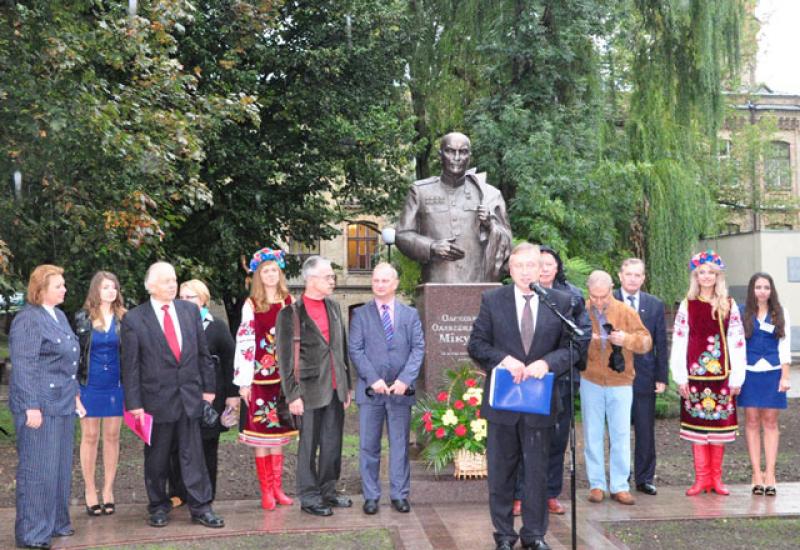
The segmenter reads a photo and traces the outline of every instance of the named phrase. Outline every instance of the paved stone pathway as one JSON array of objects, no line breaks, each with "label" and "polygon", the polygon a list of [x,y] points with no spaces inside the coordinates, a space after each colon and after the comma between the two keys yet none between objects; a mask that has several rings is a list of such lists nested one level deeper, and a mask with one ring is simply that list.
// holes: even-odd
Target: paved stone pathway
[{"label": "paved stone pathway", "polygon": [[[71,511],[76,534],[69,538],[54,539],[53,548],[77,549],[126,544],[277,532],[348,531],[377,527],[389,529],[397,550],[493,549],[494,545],[487,504],[479,502],[414,505],[410,514],[399,514],[385,502],[376,516],[365,516],[361,510],[361,500],[356,498],[353,509],[337,509],[334,517],[316,518],[302,513],[297,505],[268,512],[261,511],[257,501],[222,501],[215,504],[215,510],[226,519],[226,529],[212,530],[190,523],[188,511],[185,507],[172,511],[169,527],[157,529],[147,526],[144,505],[119,505],[114,516],[93,518],[87,516],[82,507],[76,506]],[[773,498],[751,496],[748,485],[731,486],[731,496],[706,495],[690,498],[683,496],[683,487],[661,487],[656,498],[637,494],[637,505],[625,506],[608,500],[600,504],[589,504],[581,491],[578,495],[578,547],[582,549],[613,549],[626,547],[605,532],[604,523],[611,521],[730,517],[750,517],[800,514],[800,483],[785,483],[778,486],[779,495]],[[554,549],[570,549],[570,515],[568,506],[567,515],[552,516],[547,540]],[[13,548],[14,508],[2,508],[0,512],[0,548]]]}]

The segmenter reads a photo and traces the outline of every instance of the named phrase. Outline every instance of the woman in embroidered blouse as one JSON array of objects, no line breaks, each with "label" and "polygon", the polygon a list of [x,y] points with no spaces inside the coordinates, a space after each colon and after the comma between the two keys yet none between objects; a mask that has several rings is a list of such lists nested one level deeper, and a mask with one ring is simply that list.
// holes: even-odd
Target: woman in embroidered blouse
[{"label": "woman in embroidered blouse", "polygon": [[735,396],[739,394],[745,375],[746,362],[744,332],[739,311],[733,299],[728,296],[722,260],[713,250],[697,253],[689,262],[690,288],[676,315],[669,369],[682,397],[680,437],[691,443],[694,457],[695,482],[686,492],[687,496],[694,496],[705,490],[727,495],[729,491],[722,481],[722,468],[725,444],[735,441],[737,425]]},{"label": "woman in embroidered blouse", "polygon": [[250,296],[243,306],[240,326],[237,333],[234,367],[234,381],[244,402],[240,419],[239,441],[254,448],[257,473],[262,493],[261,506],[270,511],[278,504],[291,505],[293,501],[282,491],[283,447],[297,436],[297,431],[282,421],[278,413],[278,403],[281,392],[280,375],[275,358],[276,348],[275,327],[278,314],[282,308],[290,305],[292,301],[283,271],[285,263],[283,250],[264,248],[255,253],[249,266],[252,277]]},{"label": "woman in embroidered blouse", "polygon": [[[89,516],[110,515],[115,511],[113,487],[118,466],[120,434],[123,411],[123,393],[120,374],[120,325],[125,309],[118,279],[112,272],[99,271],[91,279],[88,292],[82,309],[75,314],[75,332],[79,338],[81,355],[79,363],[78,378],[80,385],[80,400],[86,410],[86,415],[81,421],[80,461],[85,487],[85,506]],[[99,440],[102,432],[104,476],[102,494],[102,505],[98,501],[95,476]]]},{"label": "woman in embroidered blouse", "polygon": [[[787,408],[786,392],[790,389],[791,340],[789,315],[781,305],[771,276],[766,273],[756,273],[750,278],[743,317],[747,355],[747,374],[737,404],[745,410],[746,429],[745,434],[752,467],[752,494],[759,495],[775,496],[777,492],[775,470],[779,439],[778,416],[779,410]],[[762,426],[764,431],[764,450],[766,466],[765,472],[761,472],[761,437],[760,433]]]}]

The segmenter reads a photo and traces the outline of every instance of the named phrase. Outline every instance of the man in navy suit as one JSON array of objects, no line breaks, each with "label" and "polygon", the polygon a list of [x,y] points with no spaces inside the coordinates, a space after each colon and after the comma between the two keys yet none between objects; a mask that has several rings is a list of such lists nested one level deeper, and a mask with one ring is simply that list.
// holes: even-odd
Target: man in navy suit
[{"label": "man in navy suit", "polygon": [[[524,549],[550,549],[544,539],[548,523],[546,492],[551,432],[557,416],[558,390],[554,385],[549,415],[527,414],[496,410],[489,403],[491,381],[481,408],[481,417],[488,421],[487,447],[490,514],[495,528],[494,538],[497,550],[511,550],[519,537]],[[530,289],[530,283],[538,283],[540,271],[540,252],[538,246],[526,242],[514,247],[509,260],[510,271],[514,284],[483,292],[479,314],[474,323],[468,346],[469,355],[488,373],[498,367],[509,369],[516,384],[530,377],[541,379],[550,371],[557,377],[569,369],[568,334],[555,314],[546,307]],[[518,537],[513,524],[512,505],[517,466],[525,455],[525,474],[522,503],[522,528]],[[548,298],[565,317],[570,318],[571,300],[567,293],[550,288]]]},{"label": "man in navy suit", "polygon": [[389,469],[391,504],[398,512],[409,513],[410,467],[408,453],[411,413],[411,408],[415,401],[415,395],[406,395],[407,390],[413,389],[424,357],[424,338],[420,320],[416,310],[397,301],[395,295],[399,283],[397,271],[389,263],[380,263],[374,269],[372,275],[372,288],[374,299],[354,310],[350,328],[349,355],[357,371],[356,403],[359,407],[360,437],[360,469],[364,499],[363,511],[369,515],[377,513],[380,496],[380,461],[382,429],[385,420],[389,439],[390,460]]},{"label": "man in navy suit", "polygon": [[150,300],[129,311],[123,319],[121,327],[121,365],[126,409],[141,423],[145,412],[153,416],[152,442],[144,448],[145,481],[148,498],[149,524],[154,527],[166,527],[171,506],[166,487],[173,440],[177,438],[181,473],[193,522],[212,528],[222,528],[225,522],[211,511],[212,489],[204,459],[200,423],[205,401],[212,404],[216,385],[215,368],[208,350],[199,311],[195,304],[175,299],[178,288],[174,268],[166,262],[156,262],[149,267],[144,284],[150,295]]},{"label": "man in navy suit", "polygon": [[635,373],[632,411],[635,439],[635,457],[634,476],[637,491],[650,495],[657,495],[657,490],[654,481],[656,458],[654,430],[656,394],[664,392],[667,384],[667,362],[668,354],[664,304],[658,298],[641,290],[645,277],[645,264],[640,258],[629,258],[622,263],[619,274],[621,289],[615,291],[615,298],[629,305],[638,312],[640,318],[652,337],[653,346],[650,352],[642,355],[635,355]]}]

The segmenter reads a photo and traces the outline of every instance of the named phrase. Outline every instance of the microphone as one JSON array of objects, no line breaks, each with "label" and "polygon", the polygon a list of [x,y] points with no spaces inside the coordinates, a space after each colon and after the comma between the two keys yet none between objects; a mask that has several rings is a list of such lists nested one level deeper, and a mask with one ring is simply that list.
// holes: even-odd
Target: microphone
[{"label": "microphone", "polygon": [[543,288],[540,284],[536,283],[530,283],[529,288],[536,293],[539,297],[544,298],[548,298],[548,294],[547,290]]}]

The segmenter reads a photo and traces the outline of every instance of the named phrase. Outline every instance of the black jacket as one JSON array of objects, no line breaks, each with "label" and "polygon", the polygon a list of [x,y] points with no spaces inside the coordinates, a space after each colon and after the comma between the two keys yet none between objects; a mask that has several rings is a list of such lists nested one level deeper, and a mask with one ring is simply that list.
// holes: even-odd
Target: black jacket
[{"label": "black jacket", "polygon": [[[209,352],[214,360],[216,387],[213,408],[220,414],[224,411],[226,398],[233,397],[238,397],[238,386],[233,384],[233,366],[235,351],[235,342],[227,326],[223,321],[215,319],[209,322],[204,320],[205,334]],[[213,438],[218,436],[220,432],[229,430],[223,427],[219,423],[213,428],[202,428],[203,438]]]},{"label": "black jacket", "polygon": [[[81,309],[74,315],[73,324],[73,329],[78,338],[80,346],[80,357],[77,375],[78,382],[85,387],[88,384],[89,376],[89,365],[90,361],[93,327],[92,321],[88,313],[85,309]],[[115,324],[115,331],[119,337],[120,331],[120,321]]]}]

